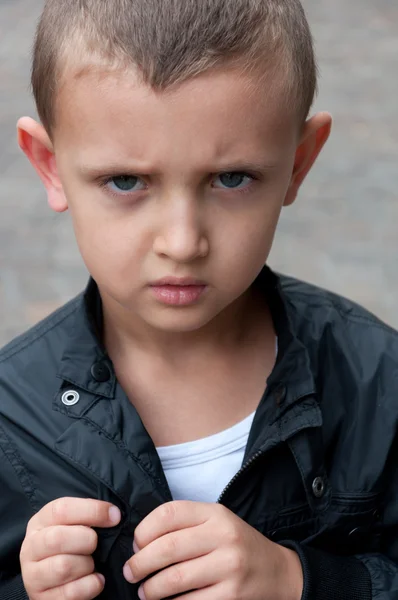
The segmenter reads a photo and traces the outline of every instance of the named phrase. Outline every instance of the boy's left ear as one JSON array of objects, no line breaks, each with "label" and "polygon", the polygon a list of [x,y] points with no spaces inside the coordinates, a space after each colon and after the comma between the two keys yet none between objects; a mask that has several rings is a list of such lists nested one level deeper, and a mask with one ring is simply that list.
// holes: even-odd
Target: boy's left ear
[{"label": "boy's left ear", "polygon": [[323,147],[328,139],[331,131],[332,122],[332,118],[330,114],[326,112],[322,112],[315,115],[306,122],[303,131],[296,153],[294,167],[290,184],[284,203],[284,207],[293,203],[305,178],[311,169]]}]

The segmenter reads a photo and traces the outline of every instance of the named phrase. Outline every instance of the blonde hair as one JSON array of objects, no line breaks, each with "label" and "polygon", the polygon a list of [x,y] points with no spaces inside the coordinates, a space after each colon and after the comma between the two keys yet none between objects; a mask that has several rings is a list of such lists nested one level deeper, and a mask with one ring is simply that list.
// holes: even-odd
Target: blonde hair
[{"label": "blonde hair", "polygon": [[311,32],[300,0],[46,0],[37,30],[33,53],[32,86],[39,117],[50,136],[54,127],[56,100],[67,65],[92,60],[112,67],[135,65],[145,83],[158,91],[184,81],[212,68],[235,62],[243,69],[250,71],[256,69],[259,74],[271,65],[285,76],[289,103],[304,122],[309,112],[317,89],[317,71]]}]

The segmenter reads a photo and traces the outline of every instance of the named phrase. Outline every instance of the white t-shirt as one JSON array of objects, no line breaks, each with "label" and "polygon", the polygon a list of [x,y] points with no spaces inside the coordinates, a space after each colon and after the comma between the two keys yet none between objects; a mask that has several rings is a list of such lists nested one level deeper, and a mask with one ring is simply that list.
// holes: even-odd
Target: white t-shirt
[{"label": "white t-shirt", "polygon": [[157,448],[160,459],[174,500],[188,500],[206,502],[216,502],[223,490],[239,470],[241,468],[249,434],[255,413],[254,412],[241,422],[228,429],[214,435],[187,443]]}]

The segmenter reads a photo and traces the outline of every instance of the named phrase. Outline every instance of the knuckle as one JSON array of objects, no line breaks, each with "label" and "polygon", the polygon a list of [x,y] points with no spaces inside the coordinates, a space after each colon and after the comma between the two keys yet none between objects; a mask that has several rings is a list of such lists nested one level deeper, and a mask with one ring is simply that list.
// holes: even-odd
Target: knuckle
[{"label": "knuckle", "polygon": [[239,574],[243,572],[245,568],[245,558],[242,551],[238,548],[234,548],[229,551],[228,556],[228,561],[229,571],[235,575]]},{"label": "knuckle", "polygon": [[134,535],[134,540],[138,546],[138,548],[142,549],[145,545],[144,535],[145,534],[141,533],[142,529],[139,525],[135,530]]},{"label": "knuckle", "polygon": [[108,519],[107,509],[105,507],[102,502],[94,502],[92,507],[93,513],[94,518],[96,523],[98,523]]},{"label": "knuckle", "polygon": [[241,533],[238,528],[234,524],[228,523],[225,527],[223,535],[223,539],[226,544],[233,547],[238,546],[242,544],[242,538]]},{"label": "knuckle", "polygon": [[57,581],[63,582],[67,580],[72,576],[73,572],[73,565],[72,561],[69,556],[65,555],[59,555],[51,558],[50,563],[50,569],[53,575]]},{"label": "knuckle", "polygon": [[[110,504],[103,501],[95,500],[90,499],[89,502],[91,503],[86,506],[91,509],[94,516],[96,524],[104,524],[109,525],[109,514]],[[92,510],[91,508],[92,505]]]},{"label": "knuckle", "polygon": [[40,536],[39,538],[40,531],[35,531],[29,535],[27,534],[21,546],[19,557],[20,562],[21,566],[28,564],[32,562],[33,549],[37,547],[40,542]]},{"label": "knuckle", "polygon": [[171,590],[176,591],[176,592],[184,589],[184,584],[186,580],[186,577],[182,568],[180,565],[175,565],[170,568],[167,577],[167,586],[171,588]]},{"label": "knuckle", "polygon": [[176,517],[176,507],[175,503],[171,502],[164,504],[159,508],[159,517],[163,522],[168,523],[172,523],[175,521]]},{"label": "knuckle", "polygon": [[103,587],[97,576],[91,575],[79,580],[68,584],[59,588],[62,593],[62,595],[59,600],[82,600],[85,598],[95,598],[103,591]]},{"label": "knuckle", "polygon": [[95,570],[95,565],[94,560],[92,556],[88,556],[83,558],[82,561],[82,567],[84,562],[84,573],[82,568],[83,575],[91,575]]},{"label": "knuckle", "polygon": [[86,549],[89,554],[94,554],[92,553],[96,550],[98,543],[98,536],[96,532],[92,529],[87,527],[83,527],[84,531],[85,543]]},{"label": "knuckle", "polygon": [[55,501],[52,501],[43,506],[40,510],[31,517],[27,524],[27,535],[33,532],[36,530],[41,528],[42,521],[46,519],[46,515],[50,512]]},{"label": "knuckle", "polygon": [[165,537],[165,539],[163,543],[162,553],[165,559],[167,559],[172,558],[176,556],[178,549],[177,542],[177,538],[174,534],[169,534],[169,535]]},{"label": "knuckle", "polygon": [[32,517],[27,524],[26,532],[26,536],[28,536],[32,534],[35,530],[37,526],[38,518],[39,513],[38,513]]},{"label": "knuckle", "polygon": [[58,527],[51,527],[43,530],[43,543],[47,551],[51,553],[58,553],[62,552],[64,540],[63,531]]},{"label": "knuckle", "polygon": [[58,598],[55,600],[78,600],[84,596],[80,594],[79,585],[75,582],[71,583],[58,588]]},{"label": "knuckle", "polygon": [[53,523],[59,523],[59,524],[67,522],[68,513],[69,509],[69,498],[60,498],[51,503],[52,519]]},{"label": "knuckle", "polygon": [[26,537],[22,544],[19,555],[19,559],[21,566],[22,566],[29,561],[29,554],[27,548],[27,544]]},{"label": "knuckle", "polygon": [[141,558],[138,553],[138,555],[133,555],[129,562],[130,567],[135,578],[139,580],[142,578],[143,569],[142,568],[141,562]]}]

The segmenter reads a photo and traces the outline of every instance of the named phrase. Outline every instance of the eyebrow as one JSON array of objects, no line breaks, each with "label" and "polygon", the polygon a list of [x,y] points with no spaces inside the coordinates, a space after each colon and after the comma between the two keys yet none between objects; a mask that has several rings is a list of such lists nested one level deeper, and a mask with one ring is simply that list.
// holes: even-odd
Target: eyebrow
[{"label": "eyebrow", "polygon": [[242,171],[250,171],[256,173],[262,173],[276,169],[276,164],[259,161],[241,160],[237,160],[235,161],[229,161],[224,163],[220,163],[218,167],[214,172]]},{"label": "eyebrow", "polygon": [[86,178],[94,178],[106,175],[122,175],[128,173],[134,173],[141,174],[148,170],[137,166],[135,167],[132,165],[126,166],[128,165],[123,166],[121,162],[116,163],[108,162],[102,165],[100,164],[95,164],[83,163],[78,166],[78,170],[81,175]]},{"label": "eyebrow", "polygon": [[[155,169],[137,165],[122,165],[121,162],[115,163],[109,162],[102,165],[96,164],[82,163],[78,168],[80,174],[86,178],[95,178],[103,176],[120,176],[126,174],[146,175],[158,171]],[[275,170],[277,164],[273,164],[260,161],[241,160],[237,159],[236,161],[230,161],[221,163],[210,169],[200,169],[201,172],[218,173],[234,171],[237,172],[243,172],[247,171],[260,174],[270,171]]]}]

